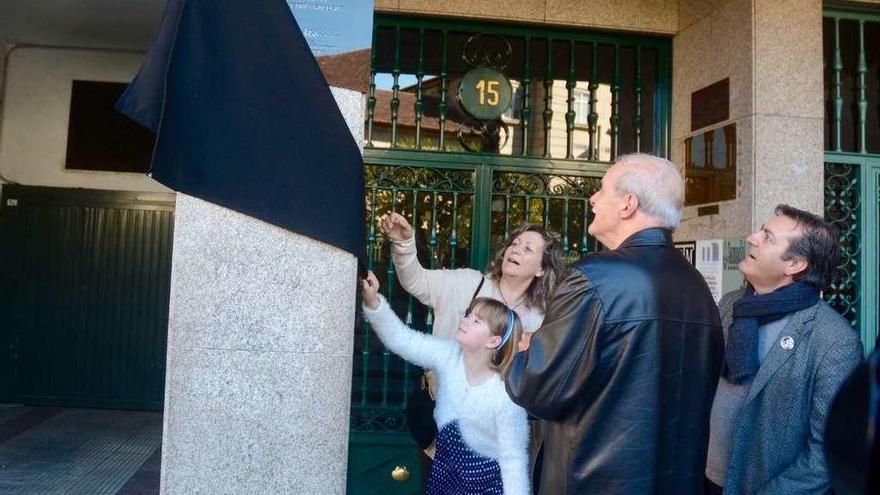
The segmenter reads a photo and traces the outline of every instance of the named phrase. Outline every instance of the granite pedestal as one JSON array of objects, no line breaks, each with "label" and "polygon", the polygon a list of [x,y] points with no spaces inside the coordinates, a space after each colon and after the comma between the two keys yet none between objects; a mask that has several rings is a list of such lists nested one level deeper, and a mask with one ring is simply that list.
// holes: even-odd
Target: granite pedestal
[{"label": "granite pedestal", "polygon": [[[357,260],[349,253],[194,197],[178,193],[174,236],[163,442],[161,492],[165,494],[227,493],[344,494],[346,478]],[[362,140],[363,96],[356,92],[334,89],[334,94],[358,143]]]}]

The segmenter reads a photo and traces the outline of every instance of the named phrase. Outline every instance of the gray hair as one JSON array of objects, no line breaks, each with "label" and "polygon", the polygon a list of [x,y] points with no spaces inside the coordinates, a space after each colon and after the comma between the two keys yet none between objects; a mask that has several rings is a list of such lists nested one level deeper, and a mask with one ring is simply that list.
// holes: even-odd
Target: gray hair
[{"label": "gray hair", "polygon": [[679,225],[684,197],[684,184],[678,167],[666,159],[647,154],[635,153],[619,156],[614,165],[623,167],[616,183],[616,192],[620,194],[633,193],[639,198],[639,209],[649,216],[659,220],[665,228],[674,229]]}]

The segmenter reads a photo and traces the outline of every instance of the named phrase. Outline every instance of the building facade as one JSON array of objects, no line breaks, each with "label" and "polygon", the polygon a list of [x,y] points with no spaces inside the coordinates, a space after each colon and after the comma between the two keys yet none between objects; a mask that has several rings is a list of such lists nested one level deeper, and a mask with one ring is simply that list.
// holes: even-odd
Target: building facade
[{"label": "building facade", "polygon": [[[374,50],[320,63],[330,84],[362,91],[367,102],[365,161],[370,262],[399,313],[412,325],[428,330],[432,315],[396,286],[389,245],[375,230],[376,217],[392,209],[411,217],[424,265],[483,268],[509,231],[522,221],[543,223],[562,234],[567,256],[572,260],[599,248],[586,232],[591,214],[586,201],[614,157],[633,151],[664,155],[680,166],[688,184],[687,205],[675,240],[738,239],[756,229],[780,202],[825,215],[839,226],[844,256],[835,284],[825,295],[860,331],[867,350],[876,342],[878,305],[877,232],[880,168],[880,1],[826,3],[816,0],[652,0],[612,1],[535,0],[497,4],[464,1],[376,0]],[[122,86],[103,88],[88,83],[127,83],[136,71],[164,2],[141,0],[125,11],[16,12],[14,5],[0,23],[0,185],[0,230],[5,241],[0,254],[0,299],[10,320],[0,335],[0,401],[130,408],[161,408],[174,194],[135,170],[148,166],[148,156],[124,165],[74,145],[87,142],[97,118],[76,110],[96,98],[110,99]],[[402,412],[418,372],[384,350],[365,328],[358,328],[355,339],[349,483],[351,493],[418,493],[420,469]],[[472,118],[458,104],[458,85],[471,68],[491,65],[511,82],[512,101],[502,117],[486,122]],[[71,17],[81,29],[61,30],[36,20],[41,16],[59,21]],[[398,465],[410,473],[408,477],[389,475]],[[120,377],[117,384],[99,379],[109,374]]]}]

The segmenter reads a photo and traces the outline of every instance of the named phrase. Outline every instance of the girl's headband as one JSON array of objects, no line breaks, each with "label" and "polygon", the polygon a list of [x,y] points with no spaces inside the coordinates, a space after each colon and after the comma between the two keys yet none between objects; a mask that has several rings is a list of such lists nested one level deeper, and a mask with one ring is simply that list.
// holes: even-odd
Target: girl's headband
[{"label": "girl's headband", "polygon": [[499,349],[503,347],[507,342],[510,338],[514,325],[515,319],[515,315],[513,310],[508,308],[508,319],[507,324],[504,331],[501,342],[495,349]]}]

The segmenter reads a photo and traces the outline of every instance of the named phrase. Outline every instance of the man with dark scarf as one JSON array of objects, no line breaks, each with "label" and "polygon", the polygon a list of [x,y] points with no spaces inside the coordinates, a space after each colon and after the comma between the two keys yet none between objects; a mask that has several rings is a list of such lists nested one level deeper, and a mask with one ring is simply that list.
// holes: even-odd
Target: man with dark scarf
[{"label": "man with dark scarf", "polygon": [[712,408],[709,449],[706,468],[706,493],[753,494],[796,494],[829,492],[830,486],[823,451],[824,428],[831,401],[844,380],[862,360],[863,352],[857,332],[819,296],[821,289],[829,284],[839,258],[838,235],[833,227],[818,216],[786,205],[779,205],[775,216],[747,238],[749,253],[737,266],[748,283],[745,288],[725,295],[719,305],[726,342],[725,361]]}]

